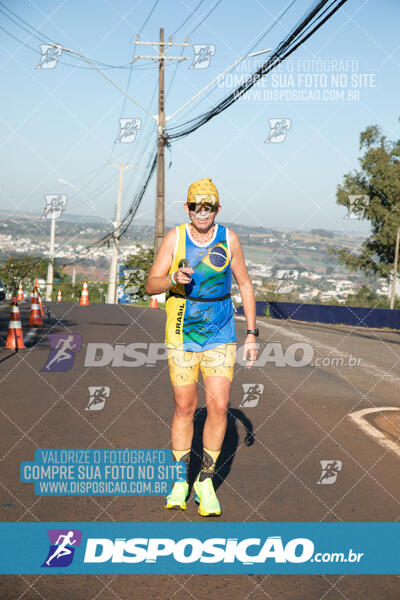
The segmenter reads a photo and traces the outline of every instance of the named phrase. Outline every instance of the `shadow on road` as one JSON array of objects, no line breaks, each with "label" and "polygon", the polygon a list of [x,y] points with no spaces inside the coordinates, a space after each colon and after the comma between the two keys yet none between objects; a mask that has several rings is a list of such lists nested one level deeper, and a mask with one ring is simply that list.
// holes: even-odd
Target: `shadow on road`
[{"label": "shadow on road", "polygon": [[[228,408],[228,416],[227,429],[220,456],[218,458],[216,470],[213,481],[215,489],[219,487],[227,477],[230,471],[239,443],[239,434],[237,424],[241,421],[246,431],[246,436],[243,443],[248,447],[254,444],[255,436],[252,423],[241,410]],[[196,409],[194,417],[194,432],[189,470],[189,481],[191,486],[201,467],[202,447],[203,449],[202,439],[205,420],[207,415],[206,408]]]}]

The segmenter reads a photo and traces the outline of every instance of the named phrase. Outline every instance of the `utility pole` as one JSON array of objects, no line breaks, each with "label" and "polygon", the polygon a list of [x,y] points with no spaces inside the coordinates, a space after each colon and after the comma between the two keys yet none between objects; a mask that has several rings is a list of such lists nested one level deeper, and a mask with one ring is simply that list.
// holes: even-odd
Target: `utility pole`
[{"label": "utility pole", "polygon": [[164,96],[164,46],[162,45],[164,41],[164,30],[162,27],[160,31],[159,70],[159,86],[158,109],[158,138],[157,161],[157,182],[156,199],[155,222],[155,255],[158,252],[165,234],[165,135],[164,137],[165,127]]},{"label": "utility pole", "polygon": [[398,263],[399,254],[400,232],[400,227],[398,227],[397,230],[395,250],[395,255],[393,269],[393,275],[391,295],[390,304],[390,309],[393,309],[395,300],[396,292],[397,279]]},{"label": "utility pole", "polygon": [[55,251],[55,223],[57,218],[59,218],[65,209],[67,202],[67,196],[60,194],[45,194],[46,205],[44,208],[44,212],[43,217],[51,220],[50,242],[48,267],[45,300],[50,302],[52,297],[54,271]]},{"label": "utility pole", "polygon": [[159,65],[159,85],[157,126],[157,180],[156,202],[155,219],[155,244],[154,242],[155,253],[157,253],[160,247],[165,234],[165,124],[166,120],[165,115],[164,76],[165,61],[177,60],[180,61],[187,60],[187,57],[182,57],[170,56],[166,54],[166,47],[177,46],[188,46],[188,42],[180,43],[175,43],[170,40],[167,42],[164,41],[164,28],[160,28],[160,38],[158,42],[140,42],[137,37],[135,44],[158,46],[159,48],[158,57],[154,56],[135,56],[134,62],[138,59],[151,59],[157,61]]},{"label": "utility pole", "polygon": [[135,168],[137,165],[128,165],[124,163],[117,164],[111,163],[114,166],[120,166],[120,171],[119,186],[115,220],[113,236],[113,252],[110,266],[108,287],[107,302],[109,304],[116,304],[117,279],[118,273],[118,261],[119,239],[121,220],[122,193],[123,187],[123,176],[125,168]]},{"label": "utility pole", "polygon": [[50,244],[49,255],[48,269],[47,276],[47,281],[45,299],[47,301],[51,301],[52,296],[53,284],[54,267],[55,235],[55,228],[56,218],[53,216],[51,219]]}]

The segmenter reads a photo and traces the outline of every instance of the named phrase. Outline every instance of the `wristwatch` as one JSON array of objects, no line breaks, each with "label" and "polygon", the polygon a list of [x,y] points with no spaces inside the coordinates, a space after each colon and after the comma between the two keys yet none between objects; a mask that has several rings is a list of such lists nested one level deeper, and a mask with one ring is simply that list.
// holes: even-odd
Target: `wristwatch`
[{"label": "wristwatch", "polygon": [[247,330],[247,334],[251,334],[255,336],[255,337],[259,336],[259,329],[257,328],[253,330]]}]

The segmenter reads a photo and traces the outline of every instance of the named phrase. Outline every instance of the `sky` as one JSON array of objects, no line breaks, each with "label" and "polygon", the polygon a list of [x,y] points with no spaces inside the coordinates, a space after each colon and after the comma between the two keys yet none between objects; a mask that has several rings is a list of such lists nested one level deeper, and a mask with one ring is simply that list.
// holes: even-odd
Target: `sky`
[{"label": "sky", "polygon": [[[114,218],[119,179],[119,162],[138,166],[124,170],[123,213],[127,211],[156,141],[156,125],[158,66],[152,60],[138,59],[129,67],[133,56],[156,54],[157,48],[133,44],[139,31],[141,41],[158,41],[160,26],[176,42],[188,41],[188,46],[170,48],[168,55],[188,57],[184,62],[171,61],[165,69],[166,115],[170,115],[229,66],[249,53],[276,47],[312,4],[312,0],[247,0],[204,0],[193,14],[200,0],[87,0],[83,3],[76,0],[1,0],[0,5],[0,67],[2,78],[0,121],[0,209],[18,215],[43,211],[45,194],[66,194],[68,214],[99,217],[109,224]],[[399,138],[399,89],[400,45],[398,41],[398,3],[393,0],[381,2],[350,0],[275,72],[268,74],[248,95],[187,137],[174,141],[166,152],[166,221],[170,224],[187,221],[183,206],[189,184],[200,177],[211,177],[218,187],[222,209],[219,220],[289,230],[320,228],[346,232],[368,233],[367,223],[345,218],[346,210],[336,204],[336,188],[345,174],[358,167],[360,132],[373,123],[380,126],[389,139]],[[228,75],[166,124],[171,127],[203,113],[223,98],[259,66],[266,54],[242,60]],[[121,68],[105,68],[103,72],[145,108],[146,112],[126,97],[90,65],[63,51],[54,69],[38,69],[41,45],[49,39],[90,59]],[[155,177],[137,211],[137,222],[154,221]],[[129,143],[118,143],[120,119],[140,119],[135,139]],[[213,53],[207,68],[191,68],[195,54],[194,45],[210,45]],[[276,136],[276,122],[283,124],[284,134]],[[7,8],[26,22],[21,23]]]}]

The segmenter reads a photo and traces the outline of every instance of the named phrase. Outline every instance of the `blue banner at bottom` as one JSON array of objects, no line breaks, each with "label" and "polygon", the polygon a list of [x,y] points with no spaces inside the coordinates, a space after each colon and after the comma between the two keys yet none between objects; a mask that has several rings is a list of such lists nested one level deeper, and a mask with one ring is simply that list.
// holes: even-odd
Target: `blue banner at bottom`
[{"label": "blue banner at bottom", "polygon": [[218,574],[262,573],[281,574],[399,574],[400,523],[323,523],[291,522],[278,523],[260,522],[243,523],[233,522],[165,523],[145,522],[60,522],[24,523],[4,522],[0,524],[1,546],[0,573],[5,574]]}]

